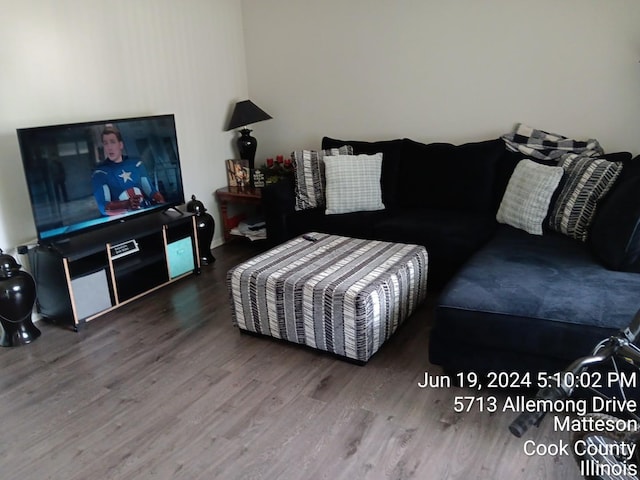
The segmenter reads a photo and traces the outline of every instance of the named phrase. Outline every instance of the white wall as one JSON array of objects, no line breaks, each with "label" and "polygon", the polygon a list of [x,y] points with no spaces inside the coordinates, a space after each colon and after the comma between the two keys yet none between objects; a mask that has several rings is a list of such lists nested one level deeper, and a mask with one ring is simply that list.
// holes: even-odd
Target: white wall
[{"label": "white wall", "polygon": [[16,128],[62,123],[155,114],[175,113],[186,198],[195,194],[215,217],[217,225],[214,244],[221,242],[221,230],[213,195],[216,188],[226,185],[224,160],[234,157],[232,147],[233,133],[223,131],[234,102],[247,97],[247,85],[240,0],[83,0],[0,0],[0,151],[0,248],[6,249],[36,237],[16,135]]},{"label": "white wall", "polygon": [[508,0],[395,0],[268,0],[111,0],[0,0],[0,248],[6,249],[36,236],[14,129],[22,127],[149,114],[176,113],[186,195],[200,198],[218,223],[214,244],[221,242],[221,228],[212,192],[226,183],[223,160],[234,157],[233,133],[223,131],[233,102],[248,96],[275,118],[253,126],[259,142],[257,160],[303,147],[317,148],[323,135],[364,139],[382,139],[406,136],[417,140],[462,142],[498,136],[519,121],[569,136],[598,138],[607,150],[640,151],[640,29],[640,3],[636,0],[540,0],[534,3]]},{"label": "white wall", "polygon": [[250,97],[275,118],[255,125],[254,135],[259,139],[257,164],[265,157],[299,148],[318,148],[322,135],[369,140],[409,137],[419,141],[449,141],[454,143],[494,138],[509,130],[517,122],[577,138],[596,137],[607,151],[624,150],[640,152],[640,3],[636,0],[540,0],[533,2],[506,0],[328,0],[318,1],[284,0],[242,0]]}]

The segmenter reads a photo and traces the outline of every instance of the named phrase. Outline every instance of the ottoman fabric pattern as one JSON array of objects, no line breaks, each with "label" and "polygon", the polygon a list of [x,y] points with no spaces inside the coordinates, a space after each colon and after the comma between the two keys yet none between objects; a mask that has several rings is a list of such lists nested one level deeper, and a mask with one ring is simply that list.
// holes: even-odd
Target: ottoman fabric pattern
[{"label": "ottoman fabric pattern", "polygon": [[359,361],[367,361],[391,335],[402,321],[409,316],[426,296],[428,257],[425,248],[420,246],[368,240],[314,233],[315,242],[298,237],[240,264],[229,271],[227,280],[231,303],[233,322],[241,329],[274,337],[305,345]]}]

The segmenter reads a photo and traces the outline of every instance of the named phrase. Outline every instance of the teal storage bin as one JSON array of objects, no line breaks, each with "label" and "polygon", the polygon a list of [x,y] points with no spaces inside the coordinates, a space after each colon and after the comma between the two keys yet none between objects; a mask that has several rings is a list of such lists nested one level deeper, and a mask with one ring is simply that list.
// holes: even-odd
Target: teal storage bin
[{"label": "teal storage bin", "polygon": [[193,243],[191,237],[187,237],[168,244],[167,247],[167,255],[169,270],[169,275],[171,279],[175,278],[186,273],[191,272],[195,269],[193,250]]}]

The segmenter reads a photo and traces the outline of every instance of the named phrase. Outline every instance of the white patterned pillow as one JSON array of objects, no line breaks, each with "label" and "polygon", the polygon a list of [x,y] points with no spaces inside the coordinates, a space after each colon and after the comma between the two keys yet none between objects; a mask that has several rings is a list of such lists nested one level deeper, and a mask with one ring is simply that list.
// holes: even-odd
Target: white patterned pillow
[{"label": "white patterned pillow", "polygon": [[324,158],[326,173],[326,208],[325,213],[328,215],[354,212],[359,211],[368,211],[381,210],[385,208],[382,201],[381,182],[382,153],[371,155],[338,155]]},{"label": "white patterned pillow", "polygon": [[349,155],[353,154],[353,148],[347,144],[341,147],[318,151],[312,150],[301,150],[292,152],[291,156],[293,160],[294,168],[295,194],[296,199],[295,206],[295,210],[303,210],[325,206],[325,171],[323,157],[333,155]]},{"label": "white patterned pillow", "polygon": [[554,205],[549,221],[550,228],[575,239],[585,242],[588,236],[588,230],[594,217],[598,201],[609,191],[620,174],[623,166],[621,162],[611,162],[604,159],[597,159],[576,154],[566,154],[558,164],[567,172],[566,181]]},{"label": "white patterned pillow", "polygon": [[496,216],[497,221],[526,231],[531,234],[543,235],[542,225],[547,214],[552,197],[564,173],[563,168],[543,165],[530,160],[526,159],[518,163],[509,181]]}]

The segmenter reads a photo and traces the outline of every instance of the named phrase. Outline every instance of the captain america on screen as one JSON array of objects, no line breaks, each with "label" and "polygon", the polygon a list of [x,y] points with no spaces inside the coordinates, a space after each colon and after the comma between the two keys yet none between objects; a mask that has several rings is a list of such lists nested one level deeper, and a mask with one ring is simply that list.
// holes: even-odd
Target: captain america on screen
[{"label": "captain america on screen", "polygon": [[102,132],[102,142],[106,159],[98,165],[92,175],[92,183],[94,195],[99,209],[102,215],[117,215],[130,210],[137,210],[165,202],[163,195],[157,190],[150,180],[143,162],[139,159],[130,158],[123,154],[124,144],[120,131],[114,125],[106,125]]}]

